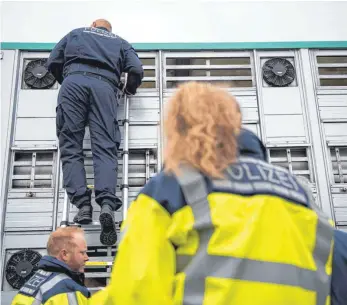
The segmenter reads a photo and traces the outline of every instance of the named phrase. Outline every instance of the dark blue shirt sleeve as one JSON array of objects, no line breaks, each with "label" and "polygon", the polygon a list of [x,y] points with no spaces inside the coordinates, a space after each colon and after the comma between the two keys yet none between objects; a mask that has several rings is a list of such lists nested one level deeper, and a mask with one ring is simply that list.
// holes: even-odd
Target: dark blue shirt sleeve
[{"label": "dark blue shirt sleeve", "polygon": [[134,49],[128,42],[124,40],[123,43],[122,49],[123,55],[123,72],[128,73],[128,76],[126,88],[127,91],[132,94],[135,94],[137,89],[141,84],[142,80],[144,76],[144,72],[141,61],[140,60],[137,54]]},{"label": "dark blue shirt sleeve", "polygon": [[60,85],[63,81],[63,70],[65,62],[65,55],[64,55],[67,42],[67,35],[61,39],[54,48],[50,54],[50,55],[47,62],[47,67],[48,71],[52,73],[55,78],[58,82]]}]

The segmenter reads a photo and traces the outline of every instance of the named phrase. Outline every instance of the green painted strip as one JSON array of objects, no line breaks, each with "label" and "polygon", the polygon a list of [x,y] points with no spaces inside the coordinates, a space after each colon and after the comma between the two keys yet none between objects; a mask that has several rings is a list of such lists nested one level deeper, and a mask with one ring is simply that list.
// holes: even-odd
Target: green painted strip
[{"label": "green painted strip", "polygon": [[[216,42],[207,43],[203,42],[189,43],[133,43],[134,48],[139,51],[158,50],[219,50],[262,49],[288,49],[311,48],[328,49],[347,48],[347,41],[291,41],[287,42]],[[27,50],[52,50],[56,43],[43,43],[21,42],[2,42],[0,45],[1,49],[6,50],[14,49]]]}]

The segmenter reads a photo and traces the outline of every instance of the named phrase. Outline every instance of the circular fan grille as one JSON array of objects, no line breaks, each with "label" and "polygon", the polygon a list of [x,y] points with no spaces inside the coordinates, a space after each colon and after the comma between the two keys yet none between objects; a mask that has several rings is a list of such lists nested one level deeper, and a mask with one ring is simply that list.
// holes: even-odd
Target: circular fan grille
[{"label": "circular fan grille", "polygon": [[48,89],[52,87],[56,81],[53,75],[46,69],[45,64],[47,61],[47,59],[36,59],[38,60],[33,60],[28,63],[25,69],[24,74],[24,81],[28,87],[32,88],[33,89]]},{"label": "circular fan grille", "polygon": [[17,252],[11,256],[9,260],[6,265],[5,272],[7,281],[12,287],[16,289],[20,289],[31,276],[33,275],[37,268],[37,265],[41,258],[41,254],[35,251],[29,249],[25,249]]},{"label": "circular fan grille", "polygon": [[262,69],[263,71],[263,78],[267,84],[271,86],[278,87],[285,87],[289,85],[294,81],[295,77],[295,71],[294,67],[288,60],[281,58],[272,58],[274,59],[267,60],[264,64]]}]

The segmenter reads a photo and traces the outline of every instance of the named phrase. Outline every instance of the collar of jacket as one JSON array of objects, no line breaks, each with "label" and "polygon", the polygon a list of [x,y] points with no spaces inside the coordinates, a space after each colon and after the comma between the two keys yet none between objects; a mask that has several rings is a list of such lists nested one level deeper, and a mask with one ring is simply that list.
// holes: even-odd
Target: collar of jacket
[{"label": "collar of jacket", "polygon": [[96,27],[99,29],[106,30],[104,31],[110,32],[107,28],[103,27]]},{"label": "collar of jacket", "polygon": [[64,273],[70,277],[76,282],[85,287],[84,282],[85,278],[84,273],[76,272],[72,270],[71,269],[68,265],[54,257],[46,255],[46,256],[42,257],[42,258],[38,264],[38,269],[41,269],[45,271],[60,273]]},{"label": "collar of jacket", "polygon": [[256,135],[252,132],[246,129],[242,128],[240,134],[238,138],[238,144],[239,154],[242,156],[246,157],[246,156],[261,160],[267,162],[268,162],[268,159],[266,149],[264,145],[257,135]]}]

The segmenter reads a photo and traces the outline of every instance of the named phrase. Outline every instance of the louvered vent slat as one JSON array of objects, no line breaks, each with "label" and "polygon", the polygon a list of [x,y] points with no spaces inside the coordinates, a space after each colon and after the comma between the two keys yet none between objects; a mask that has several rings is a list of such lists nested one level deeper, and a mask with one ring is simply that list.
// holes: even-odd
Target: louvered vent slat
[{"label": "louvered vent slat", "polygon": [[305,177],[312,183],[314,183],[314,176],[311,170],[310,161],[307,148],[298,148],[269,148],[270,161],[272,164],[283,167],[289,170],[292,174]]},{"label": "louvered vent slat", "polygon": [[320,86],[332,86],[334,87],[347,86],[347,55],[337,55],[339,56],[317,54],[316,61],[318,73],[319,83]]},{"label": "louvered vent slat", "polygon": [[164,84],[165,88],[174,88],[184,82],[193,81],[206,82],[221,85],[225,87],[254,87],[253,83],[251,59],[250,53],[247,52],[234,54],[232,53],[219,53],[215,52],[211,53],[204,52],[188,53],[181,52],[179,53],[165,53],[164,70]]},{"label": "louvered vent slat", "polygon": [[11,185],[13,189],[28,188],[52,188],[53,186],[54,155],[54,152],[31,152],[20,152],[16,151],[14,154],[13,168]]}]

